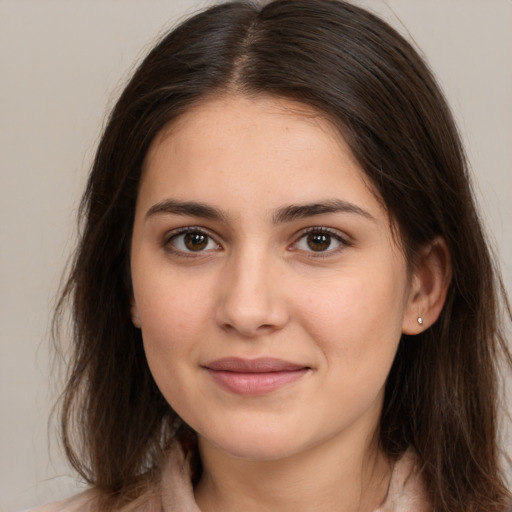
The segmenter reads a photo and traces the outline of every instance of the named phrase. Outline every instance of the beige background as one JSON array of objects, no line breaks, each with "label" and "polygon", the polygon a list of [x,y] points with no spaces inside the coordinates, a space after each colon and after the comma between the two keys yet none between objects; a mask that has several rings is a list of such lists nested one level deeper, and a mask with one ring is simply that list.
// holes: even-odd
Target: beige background
[{"label": "beige background", "polygon": [[[49,362],[48,319],[62,270],[72,246],[77,202],[106,111],[119,92],[135,61],[144,54],[157,34],[174,21],[206,3],[195,0],[0,0],[0,328],[0,511],[15,511],[75,492],[76,484],[71,471],[64,465],[55,437],[54,423],[47,429],[50,404],[54,401],[58,384],[56,367]],[[403,32],[409,33],[424,52],[440,80],[459,121],[476,177],[478,195],[487,221],[494,234],[509,291],[512,287],[512,88],[512,0],[368,0],[363,3],[383,15]]]}]

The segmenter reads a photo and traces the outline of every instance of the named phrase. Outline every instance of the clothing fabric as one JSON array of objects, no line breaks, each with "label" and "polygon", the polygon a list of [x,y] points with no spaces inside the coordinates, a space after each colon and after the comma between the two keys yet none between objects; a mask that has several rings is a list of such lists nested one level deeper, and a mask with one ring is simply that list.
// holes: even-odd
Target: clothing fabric
[{"label": "clothing fabric", "polygon": [[[201,512],[195,501],[188,462],[179,448],[175,448],[169,456],[167,465],[163,468],[160,486],[151,493],[145,495],[121,509],[119,512]],[[408,452],[395,464],[386,499],[382,505],[373,512],[430,512],[427,496],[421,477],[416,467],[414,454]],[[95,504],[97,496],[93,489],[66,500],[41,506],[27,512],[95,512],[96,508]]]}]

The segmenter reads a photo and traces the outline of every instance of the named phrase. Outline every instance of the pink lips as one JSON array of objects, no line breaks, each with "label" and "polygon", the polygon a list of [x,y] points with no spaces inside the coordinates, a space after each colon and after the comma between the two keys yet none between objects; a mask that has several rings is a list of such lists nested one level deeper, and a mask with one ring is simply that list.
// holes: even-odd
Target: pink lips
[{"label": "pink lips", "polygon": [[234,393],[244,395],[260,395],[269,393],[301,378],[310,368],[274,358],[260,358],[251,360],[238,358],[224,358],[207,363],[204,367],[218,384],[225,389]]}]

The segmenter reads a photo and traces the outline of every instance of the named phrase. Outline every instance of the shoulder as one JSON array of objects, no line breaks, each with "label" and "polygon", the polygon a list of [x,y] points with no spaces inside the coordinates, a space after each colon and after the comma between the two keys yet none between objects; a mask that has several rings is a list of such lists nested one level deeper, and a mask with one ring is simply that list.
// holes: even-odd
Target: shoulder
[{"label": "shoulder", "polygon": [[[65,500],[50,503],[31,509],[23,512],[97,512],[99,502],[100,494],[97,490],[91,489]],[[132,501],[132,500],[115,508],[116,512],[161,512],[161,506],[160,498],[153,492],[149,492]]]},{"label": "shoulder", "polygon": [[24,512],[87,512],[95,510],[95,505],[97,498],[97,494],[94,490],[89,490],[72,497],[61,501],[50,503],[34,508],[30,509]]}]

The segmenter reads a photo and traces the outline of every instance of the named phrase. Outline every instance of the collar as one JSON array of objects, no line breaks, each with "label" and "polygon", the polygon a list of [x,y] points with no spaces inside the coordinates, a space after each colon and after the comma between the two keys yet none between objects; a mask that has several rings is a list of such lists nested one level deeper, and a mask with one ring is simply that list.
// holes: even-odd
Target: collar
[{"label": "collar", "polygon": [[[428,499],[426,490],[418,468],[417,459],[412,451],[408,451],[395,463],[386,498],[383,504],[373,512],[429,512]],[[161,500],[163,512],[201,512],[195,501],[190,475],[190,462],[177,443],[169,452],[168,462],[163,468],[161,484]]]}]

